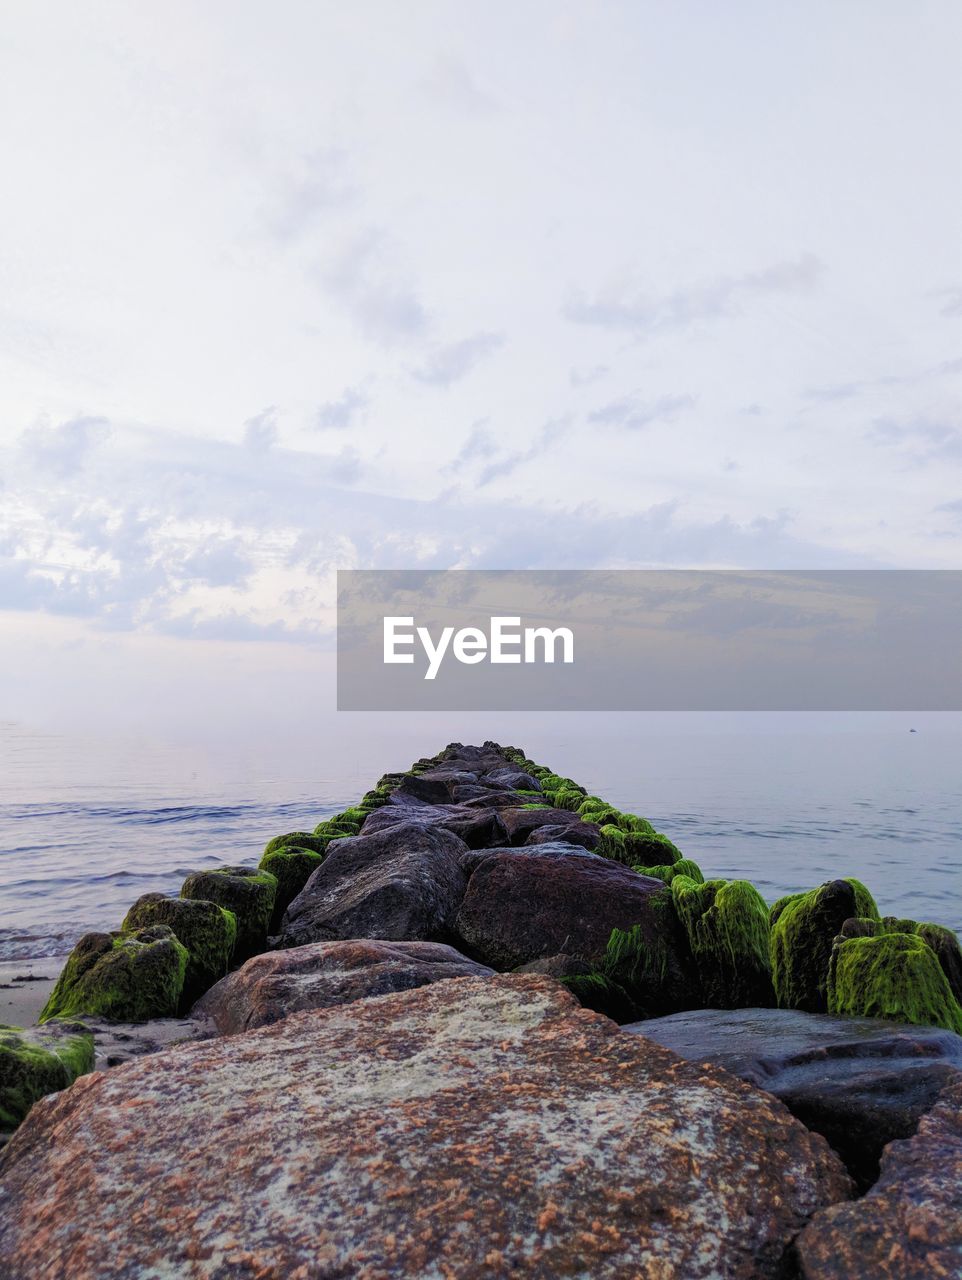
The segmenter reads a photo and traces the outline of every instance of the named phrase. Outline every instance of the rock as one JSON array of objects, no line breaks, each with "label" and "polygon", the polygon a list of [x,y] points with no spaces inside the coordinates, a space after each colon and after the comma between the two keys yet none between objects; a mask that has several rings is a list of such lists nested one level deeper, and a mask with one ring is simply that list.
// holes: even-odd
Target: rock
[{"label": "rock", "polygon": [[848,918],[860,916],[878,919],[878,911],[868,890],[857,880],[838,878],[806,893],[786,896],[774,905],[771,915],[771,945],[772,973],[777,1002],[780,1007],[817,1013],[827,1011],[827,989],[829,964],[834,939]]},{"label": "rock", "polygon": [[68,1018],[83,1014],[101,1016],[111,1021],[138,1022],[177,1015],[189,957],[188,952],[167,926],[157,925],[130,933],[91,933],[83,936],[72,951],[40,1016],[41,1023],[53,1018]]},{"label": "rock", "polygon": [[530,791],[541,792],[542,786],[540,782],[530,774],[516,768],[502,766],[486,771],[483,776],[483,782],[489,786],[495,786],[514,791]]},{"label": "rock", "polygon": [[554,844],[559,842],[580,847],[590,851],[597,849],[600,841],[600,833],[598,828],[592,824],[582,821],[560,825],[550,824],[538,827],[529,833],[524,842],[524,847],[546,844]]},{"label": "rock", "polygon": [[531,834],[541,828],[548,827],[561,827],[575,831],[585,825],[579,815],[532,802],[530,807],[525,806],[500,810],[500,817],[509,837],[507,843],[514,845],[524,845]]},{"label": "rock", "polygon": [[394,793],[398,799],[415,799],[431,804],[444,804],[452,801],[452,788],[459,786],[478,784],[477,774],[449,769],[436,769],[418,775],[408,774],[403,776]]},{"label": "rock", "polygon": [[877,1280],[956,1280],[962,1272],[962,1084],[956,1083],[946,1089],[937,1105],[920,1120],[916,1136],[891,1143],[883,1153],[880,1179],[863,1198],[850,1205],[837,1205],[817,1213],[796,1242],[802,1276],[809,1280],[848,1280],[862,1276]]},{"label": "rock", "polygon": [[873,937],[895,933],[915,934],[921,938],[935,953],[955,1000],[962,1005],[962,948],[956,935],[951,929],[935,924],[887,916],[878,921],[868,918],[856,918],[845,921],[838,936],[843,939],[850,937]]},{"label": "rock", "polygon": [[393,802],[371,814],[365,826],[363,835],[368,836],[402,824],[415,823],[450,831],[472,849],[494,844],[503,845],[507,840],[507,830],[496,811],[451,804],[446,806],[425,804],[407,805]]},{"label": "rock", "polygon": [[697,864],[689,859],[683,859],[675,863],[645,866],[641,865],[633,866],[633,870],[640,874],[657,878],[670,885],[676,877],[685,876],[692,880],[697,884],[704,884],[704,876]]},{"label": "rock", "polygon": [[941,1090],[962,1073],[962,1038],[946,1031],[881,1022],[870,1018],[838,1018],[795,1011],[760,1008],[731,1010],[700,1009],[635,1023],[622,1030],[642,1035],[694,1061],[707,1061],[724,1068],[779,1097],[806,1126],[826,1137],[863,1190],[876,1180],[882,1149],[889,1141],[913,1135],[921,1116],[933,1107]]},{"label": "rock", "polygon": [[180,893],[183,898],[209,900],[233,912],[237,921],[237,935],[233,957],[235,965],[266,949],[268,933],[277,889],[277,880],[270,872],[239,866],[223,866],[211,870],[193,872],[184,882]]},{"label": "rock", "polygon": [[336,842],[329,850],[324,864],[314,872],[304,889],[290,905],[282,923],[281,938],[285,948],[332,939],[379,938],[393,940],[434,940],[447,936],[467,885],[458,858],[467,851],[464,843],[449,832],[416,823],[409,823]]},{"label": "rock", "polygon": [[875,937],[838,937],[832,951],[828,976],[827,1003],[829,1012],[839,1015],[869,1017],[940,1027],[962,1034],[962,1009],[953,994],[936,954],[921,937],[915,934],[890,933]]},{"label": "rock", "polygon": [[130,933],[157,925],[167,925],[187,950],[188,956],[179,1010],[185,1011],[211,986],[227,973],[236,941],[237,927],[235,914],[210,901],[170,898],[158,893],[150,893],[140,897],[129,910],[122,924],[122,933]]},{"label": "rock", "polygon": [[43,1026],[23,1028],[0,1025],[0,1133],[9,1132],[19,1125],[35,1102],[42,1097],[65,1088],[79,1076],[94,1068],[94,1039],[82,1024],[76,1022],[56,1021]]},{"label": "rock", "polygon": [[305,886],[311,875],[323,862],[323,856],[312,849],[289,846],[281,846],[262,856],[259,867],[275,877],[277,884],[268,932],[273,935],[279,931],[283,917],[289,905]]},{"label": "rock", "polygon": [[[666,905],[675,929],[670,893],[661,881],[639,876],[625,867],[571,847],[546,845],[522,850],[509,849],[480,852],[453,928],[470,953],[497,969],[511,969],[541,957],[563,952],[591,961],[601,961],[613,929],[639,925],[648,943],[661,945],[668,932],[658,910]],[[682,966],[673,944],[664,958],[669,972]]]},{"label": "rock", "polygon": [[701,1000],[705,1006],[725,1009],[775,1005],[771,973],[768,907],[754,886],[743,880],[698,882],[680,874],[670,880],[674,906],[685,929],[695,965]]},{"label": "rock", "polygon": [[323,855],[330,840],[330,836],[320,836],[312,832],[296,831],[275,836],[267,842],[262,857],[269,855],[279,849],[293,847],[308,849]]},{"label": "rock", "polygon": [[790,1242],[813,1212],[850,1194],[848,1177],[822,1138],[809,1133],[775,1100],[716,1068],[692,1064],[581,1009],[550,978],[515,975],[486,979],[461,979],[332,1009],[301,1013],[247,1034],[178,1047],[84,1080],[37,1107],[0,1157],[0,1253],[10,1280],[70,1275],[71,1280],[129,1280],[148,1275],[238,1278],[517,1276],[609,1280],[633,1276],[741,1280],[783,1277]]},{"label": "rock", "polygon": [[277,1021],[294,1012],[345,1004],[356,1000],[407,990],[450,978],[468,976],[492,976],[494,971],[467,959],[448,945],[425,942],[393,942],[362,939],[316,943],[254,957],[211,989],[193,1009],[194,1018],[211,1020],[220,1033],[231,1034]]}]

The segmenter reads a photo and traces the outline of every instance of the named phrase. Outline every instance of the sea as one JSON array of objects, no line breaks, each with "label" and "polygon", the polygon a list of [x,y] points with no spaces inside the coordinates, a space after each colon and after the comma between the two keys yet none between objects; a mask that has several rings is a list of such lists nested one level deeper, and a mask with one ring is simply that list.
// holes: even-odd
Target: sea
[{"label": "sea", "polygon": [[870,886],[882,913],[934,921],[962,932],[962,716],[930,715],[578,715],[559,712],[540,716],[332,716],[286,733],[210,734],[158,741],[148,734],[108,737],[12,722],[0,723],[0,961],[22,961],[65,954],[84,931],[117,929],[129,905],[144,892],[176,893],[189,871],[228,864],[256,864],[266,841],[277,833],[305,829],[356,800],[384,771],[400,769],[454,741],[511,743],[625,810],[647,816],[711,877],[750,879],[768,901],[839,876],[855,876]]}]

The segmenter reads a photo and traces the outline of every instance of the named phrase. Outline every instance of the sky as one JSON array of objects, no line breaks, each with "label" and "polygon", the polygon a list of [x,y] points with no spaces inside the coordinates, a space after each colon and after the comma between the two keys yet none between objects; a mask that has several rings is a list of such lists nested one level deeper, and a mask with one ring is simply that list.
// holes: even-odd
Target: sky
[{"label": "sky", "polygon": [[218,715],[240,698],[297,709],[305,685],[319,706],[331,704],[334,573],[337,568],[957,568],[962,530],[962,155],[961,8],[952,0],[755,3],[375,2],[17,3],[0,3],[0,715]]}]

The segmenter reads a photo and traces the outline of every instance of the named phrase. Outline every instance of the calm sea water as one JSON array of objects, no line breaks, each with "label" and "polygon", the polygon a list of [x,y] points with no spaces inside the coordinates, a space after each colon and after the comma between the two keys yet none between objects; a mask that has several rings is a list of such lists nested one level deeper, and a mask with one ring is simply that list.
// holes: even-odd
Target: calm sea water
[{"label": "calm sea water", "polygon": [[384,772],[436,751],[450,739],[519,742],[530,754],[626,809],[649,817],[711,876],[750,878],[768,900],[839,875],[855,875],[870,885],[883,913],[933,920],[962,931],[962,721],[957,717],[714,717],[496,717],[429,721],[363,717],[325,721],[306,734],[235,744],[179,745],[134,741],[102,741],[0,723],[0,960],[60,955],[86,930],[116,928],[133,899],[147,891],[175,892],[189,870],[229,863],[255,863],[267,838],[282,831],[307,828],[353,801]]}]

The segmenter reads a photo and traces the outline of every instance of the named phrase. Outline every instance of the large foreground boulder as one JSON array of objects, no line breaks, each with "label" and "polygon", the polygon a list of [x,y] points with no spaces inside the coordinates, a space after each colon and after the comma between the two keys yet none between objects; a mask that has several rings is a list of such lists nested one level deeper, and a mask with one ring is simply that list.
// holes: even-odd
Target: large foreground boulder
[{"label": "large foreground boulder", "polygon": [[916,1137],[891,1143],[883,1155],[880,1179],[867,1195],[850,1205],[837,1205],[816,1215],[797,1241],[802,1275],[808,1280],[850,1280],[860,1276],[876,1280],[956,1280],[962,1273],[962,1083],[948,1088],[934,1109],[920,1120]]},{"label": "large foreground boulder", "polygon": [[46,1095],[63,1089],[80,1075],[94,1068],[94,1040],[89,1031],[80,1023],[55,1021],[43,1026],[22,1028],[0,1025],[0,1134],[12,1131],[24,1118],[35,1101]]},{"label": "large foreground boulder", "polygon": [[324,861],[287,909],[281,928],[281,945],[290,947],[323,940],[365,938],[397,940],[428,940],[446,936],[466,888],[466,878],[458,860],[467,851],[464,842],[450,832],[413,822],[333,842]]},{"label": "large foreground boulder", "polygon": [[415,988],[450,978],[470,976],[492,976],[494,971],[470,960],[447,945],[420,941],[404,942],[362,939],[316,943],[257,956],[213,987],[193,1009],[195,1019],[209,1019],[220,1033],[231,1034],[275,1022],[294,1012],[335,1006],[367,998]]},{"label": "large foreground boulder", "polygon": [[668,888],[662,881],[638,875],[628,868],[562,843],[517,849],[494,850],[474,856],[477,860],[455,923],[456,933],[471,954],[497,969],[512,969],[541,957],[562,953],[600,963],[613,930],[639,926],[648,945],[662,955],[667,972],[676,972],[680,984],[685,961],[679,946],[681,935]]},{"label": "large foreground boulder", "polygon": [[148,1275],[273,1280],[316,1277],[562,1277],[760,1280],[783,1276],[792,1239],[815,1211],[850,1194],[850,1180],[823,1139],[806,1131],[778,1101],[714,1067],[691,1064],[583,1009],[550,978],[512,976],[458,980],[327,1010],[297,1014],[261,1030],[180,1047],[86,1079],[37,1107],[0,1158],[0,1249],[8,1280],[130,1280]]},{"label": "large foreground boulder", "polygon": [[701,1009],[634,1023],[623,1028],[659,1043],[693,1061],[709,1061],[778,1096],[806,1126],[824,1135],[841,1157],[863,1191],[877,1179],[882,1150],[888,1142],[914,1135],[920,1118],[934,1106],[943,1088],[962,1077],[962,1037],[946,1031],[884,1022],[871,1018],[837,1018],[794,1011],[761,1008],[725,1010]]}]

